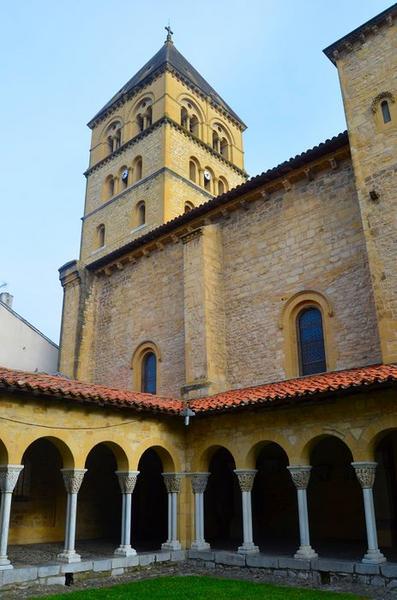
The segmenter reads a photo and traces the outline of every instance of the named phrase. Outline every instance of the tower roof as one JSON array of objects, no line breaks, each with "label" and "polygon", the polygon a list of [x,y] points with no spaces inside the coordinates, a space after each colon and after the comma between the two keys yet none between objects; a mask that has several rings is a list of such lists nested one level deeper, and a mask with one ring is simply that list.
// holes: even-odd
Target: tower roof
[{"label": "tower roof", "polygon": [[134,93],[137,89],[148,83],[151,78],[156,74],[160,73],[167,68],[176,72],[191,86],[207,96],[220,108],[228,113],[230,117],[239,123],[241,127],[246,128],[244,123],[232,109],[175,47],[169,34],[167,39],[162,47],[103,107],[91,120],[87,126],[93,126],[96,121],[104,117],[106,113],[118,103]]}]

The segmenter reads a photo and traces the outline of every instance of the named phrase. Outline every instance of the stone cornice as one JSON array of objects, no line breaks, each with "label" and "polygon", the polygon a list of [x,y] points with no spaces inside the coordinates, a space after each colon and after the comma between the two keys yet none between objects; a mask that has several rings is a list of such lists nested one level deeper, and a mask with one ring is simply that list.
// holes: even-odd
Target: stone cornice
[{"label": "stone cornice", "polygon": [[[254,201],[268,201],[273,193],[278,191],[287,194],[293,193],[295,185],[303,181],[309,184],[322,172],[326,170],[335,171],[339,168],[340,163],[351,156],[346,134],[344,133],[295,158],[263,174],[258,176],[220,196],[216,197],[184,214],[150,231],[144,235],[86,265],[89,270],[109,276],[115,271],[143,256],[147,256],[168,244],[179,243],[182,237],[187,236],[200,227],[225,219],[231,213],[237,210],[248,210]],[[310,163],[310,177],[308,177],[309,160],[304,160],[307,156],[312,156]],[[327,147],[331,151],[327,153],[323,150]],[[291,165],[288,170],[286,165]],[[295,162],[296,168],[292,168]]]},{"label": "stone cornice", "polygon": [[140,141],[151,133],[156,129],[164,124],[168,124],[179,130],[181,132],[199,145],[220,161],[222,162],[242,176],[247,178],[248,174],[230,161],[224,158],[221,154],[217,152],[210,146],[194,135],[168,116],[164,116],[158,120],[145,130],[126,142],[115,151],[86,170],[83,174],[87,177],[100,168],[122,154],[126,150]]},{"label": "stone cornice", "polygon": [[329,58],[334,65],[336,65],[338,60],[342,55],[350,52],[361,46],[367,39],[370,36],[376,35],[381,28],[392,26],[397,15],[397,3],[396,3],[351,32],[341,38],[323,50],[324,54]]},{"label": "stone cornice", "polygon": [[247,127],[243,122],[236,119],[227,111],[220,106],[214,99],[206,95],[198,86],[194,85],[192,81],[172,66],[168,64],[164,64],[159,68],[149,75],[138,85],[132,90],[125,94],[105,111],[92,119],[86,124],[91,130],[98,124],[106,119],[128,101],[132,98],[138,95],[141,91],[166,72],[170,73],[185,84],[189,88],[202,98],[210,102],[211,106],[240,129],[243,132]]}]

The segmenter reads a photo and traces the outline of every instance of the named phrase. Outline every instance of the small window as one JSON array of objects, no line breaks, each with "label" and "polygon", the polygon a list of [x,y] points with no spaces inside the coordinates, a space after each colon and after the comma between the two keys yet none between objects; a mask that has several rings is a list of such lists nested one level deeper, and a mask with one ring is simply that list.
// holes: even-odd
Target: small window
[{"label": "small window", "polygon": [[384,123],[387,123],[391,121],[391,116],[388,102],[387,100],[383,100],[381,103],[381,107],[382,115]]},{"label": "small window", "polygon": [[109,177],[108,180],[108,196],[109,198],[113,197],[113,196],[115,192],[115,181],[113,177]]},{"label": "small window", "polygon": [[142,179],[142,159],[143,158],[139,157],[135,160],[134,167],[134,181],[136,182]]},{"label": "small window", "polygon": [[323,328],[321,311],[317,308],[313,307],[309,307],[302,310],[299,314],[297,319],[299,359],[300,363],[300,375],[307,375],[319,373],[326,371],[326,364],[324,340]]},{"label": "small window", "polygon": [[228,144],[227,140],[224,138],[223,138],[220,143],[220,152],[222,156],[226,159],[228,159],[229,155]]},{"label": "small window", "polygon": [[145,202],[140,202],[137,207],[137,225],[140,226],[145,224],[146,220],[146,213]]},{"label": "small window", "polygon": [[142,115],[138,114],[137,117],[137,121],[139,133],[140,132],[144,131],[144,119]]},{"label": "small window", "polygon": [[186,108],[183,107],[181,110],[181,125],[183,128],[187,128],[188,120],[188,114]]},{"label": "small window", "polygon": [[153,352],[149,352],[144,355],[142,360],[141,377],[141,391],[147,393],[156,394],[157,382],[157,362],[155,354]]},{"label": "small window", "polygon": [[101,248],[105,246],[105,228],[104,224],[100,224],[97,228],[97,242],[98,248]]},{"label": "small window", "polygon": [[197,116],[193,115],[190,120],[190,132],[197,137],[199,136],[199,122]]},{"label": "small window", "polygon": [[196,165],[194,161],[190,160],[189,163],[189,177],[191,181],[196,182],[197,180],[197,170]]},{"label": "small window", "polygon": [[191,211],[194,207],[194,206],[191,202],[187,201],[186,203],[185,201],[184,213],[187,213]]},{"label": "small window", "polygon": [[220,195],[224,194],[225,190],[225,188],[224,184],[222,180],[219,180],[218,185],[218,194]]},{"label": "small window", "polygon": [[213,131],[212,140],[212,145],[213,149],[217,152],[220,152],[220,141],[217,132]]}]

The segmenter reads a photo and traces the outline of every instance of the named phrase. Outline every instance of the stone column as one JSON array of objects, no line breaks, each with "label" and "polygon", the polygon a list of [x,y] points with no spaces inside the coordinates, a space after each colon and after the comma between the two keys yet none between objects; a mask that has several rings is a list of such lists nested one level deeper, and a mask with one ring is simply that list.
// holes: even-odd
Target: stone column
[{"label": "stone column", "polygon": [[114,554],[118,556],[130,556],[136,554],[136,550],[131,547],[131,518],[132,496],[136,483],[139,471],[116,471],[122,495],[122,508],[121,531],[121,542],[119,547],[115,550]]},{"label": "stone column", "polygon": [[375,478],[375,474],[377,462],[353,462],[352,465],[355,469],[356,475],[362,488],[364,505],[365,516],[367,536],[368,549],[362,560],[363,563],[373,563],[377,564],[385,562],[386,559],[379,549],[378,544],[376,524],[373,497],[373,486]]},{"label": "stone column", "polygon": [[242,495],[243,534],[243,545],[238,548],[238,552],[241,554],[249,554],[259,552],[259,548],[253,543],[252,518],[251,493],[254,480],[257,469],[244,470],[236,469],[234,472],[238,479]]},{"label": "stone column", "polygon": [[164,482],[168,493],[168,537],[166,542],[162,544],[162,550],[177,550],[181,549],[181,545],[178,539],[177,531],[178,521],[178,495],[180,491],[181,475],[180,473],[163,473]]},{"label": "stone column", "polygon": [[302,559],[312,559],[317,558],[317,554],[310,545],[310,539],[308,515],[307,500],[307,487],[309,482],[311,469],[312,467],[308,465],[302,466],[288,466],[287,468],[291,475],[294,484],[297,490],[298,509],[299,519],[300,542],[300,546],[293,558]]},{"label": "stone column", "polygon": [[66,522],[65,527],[65,536],[64,551],[57,555],[58,560],[68,563],[79,562],[81,559],[80,555],[76,553],[75,548],[76,519],[77,515],[77,496],[85,474],[88,469],[61,469],[67,494]]},{"label": "stone column", "polygon": [[12,494],[18,479],[19,475],[23,468],[23,465],[5,465],[0,467],[0,484],[1,496],[0,519],[0,570],[9,569],[13,568],[7,556],[8,540],[12,498]]},{"label": "stone column", "polygon": [[205,541],[204,534],[204,494],[210,473],[205,472],[201,473],[190,473],[191,478],[192,490],[194,495],[195,511],[195,538],[190,547],[195,550],[208,550],[211,546]]}]

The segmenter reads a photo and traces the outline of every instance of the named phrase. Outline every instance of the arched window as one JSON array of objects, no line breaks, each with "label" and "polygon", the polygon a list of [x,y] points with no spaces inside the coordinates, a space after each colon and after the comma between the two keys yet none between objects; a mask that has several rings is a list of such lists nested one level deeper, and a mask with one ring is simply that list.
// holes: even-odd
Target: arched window
[{"label": "arched window", "polygon": [[191,181],[196,182],[197,180],[197,168],[195,162],[192,160],[190,160],[189,163],[189,177]]},{"label": "arched window", "polygon": [[214,176],[211,170],[208,167],[204,169],[204,188],[209,192],[213,191],[212,190],[212,184]]},{"label": "arched window", "polygon": [[100,224],[97,228],[97,247],[100,248],[104,247],[105,245],[105,226],[104,224]]},{"label": "arched window", "polygon": [[144,119],[142,115],[140,114],[137,115],[137,120],[138,128],[139,132],[142,132],[144,129]]},{"label": "arched window", "polygon": [[124,166],[120,169],[120,176],[122,189],[126,189],[128,187],[129,179],[129,171],[128,167]]},{"label": "arched window", "polygon": [[220,152],[222,156],[226,159],[228,159],[229,155],[228,144],[228,140],[227,142],[226,138],[222,138],[221,142],[220,143]]},{"label": "arched window", "polygon": [[107,181],[107,194],[109,198],[113,197],[114,193],[115,193],[115,178],[114,180],[113,176],[110,176]]},{"label": "arched window", "polygon": [[120,121],[115,121],[108,127],[106,131],[108,151],[110,154],[118,149],[121,145],[121,128],[122,126]]},{"label": "arched window", "polygon": [[194,206],[191,202],[187,201],[185,203],[184,209],[184,213],[187,213],[191,211],[194,207]]},{"label": "arched window", "polygon": [[142,361],[141,374],[141,391],[147,393],[156,394],[157,384],[157,362],[155,354],[152,352],[147,352],[143,357]]},{"label": "arched window", "polygon": [[188,120],[188,113],[186,108],[184,107],[182,107],[181,112],[181,125],[183,128],[187,128]]},{"label": "arched window", "polygon": [[387,100],[383,100],[381,103],[381,108],[383,120],[384,123],[387,123],[391,121],[391,116],[388,102]]},{"label": "arched window", "polygon": [[137,206],[137,226],[140,226],[145,224],[146,220],[146,211],[145,202],[141,201]]},{"label": "arched window", "polygon": [[215,151],[218,152],[220,151],[220,142],[218,134],[216,131],[213,131],[212,138],[212,146]]},{"label": "arched window", "polygon": [[142,157],[137,157],[134,162],[133,169],[133,177],[135,183],[141,179],[142,179]]},{"label": "arched window", "polygon": [[321,312],[318,308],[312,307],[306,307],[298,314],[297,321],[297,326],[298,348],[300,368],[300,375],[309,375],[326,371],[326,363],[324,339],[322,317]]},{"label": "arched window", "polygon": [[228,191],[228,184],[226,180],[222,177],[220,177],[218,183],[218,193],[219,195],[223,194]]},{"label": "arched window", "polygon": [[196,115],[193,115],[190,120],[190,132],[197,137],[199,136],[199,123],[198,119]]}]

